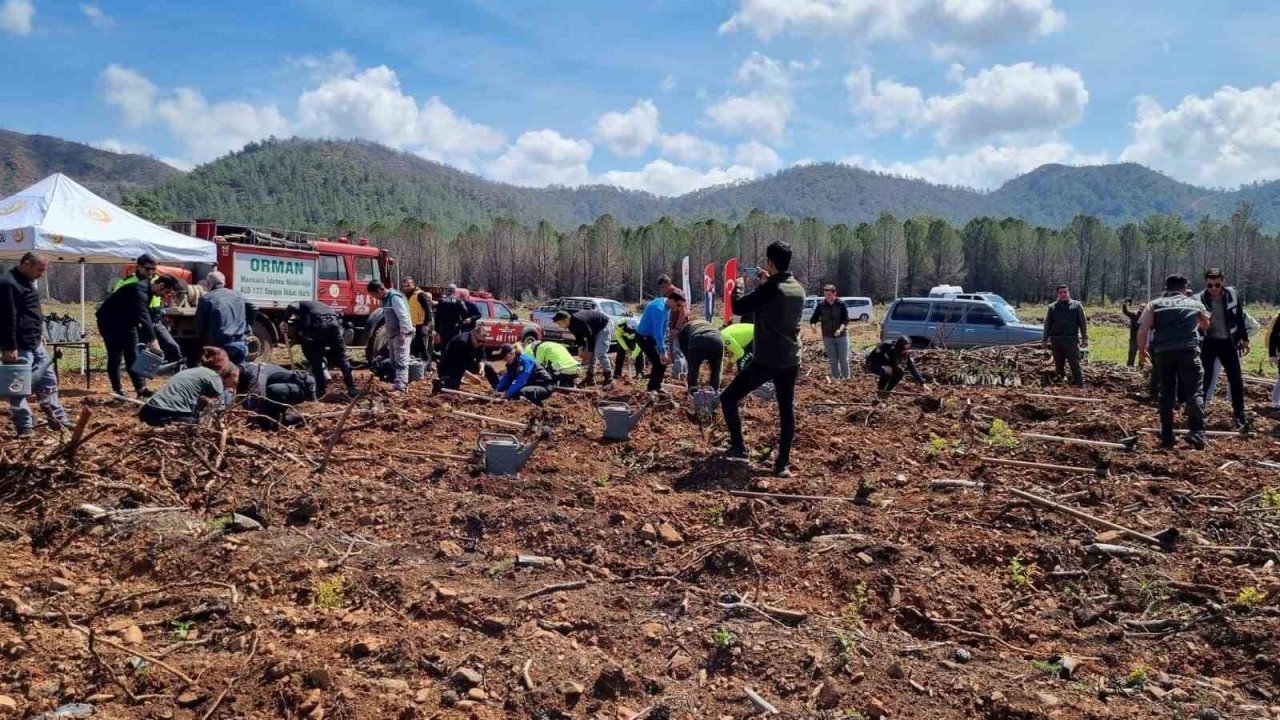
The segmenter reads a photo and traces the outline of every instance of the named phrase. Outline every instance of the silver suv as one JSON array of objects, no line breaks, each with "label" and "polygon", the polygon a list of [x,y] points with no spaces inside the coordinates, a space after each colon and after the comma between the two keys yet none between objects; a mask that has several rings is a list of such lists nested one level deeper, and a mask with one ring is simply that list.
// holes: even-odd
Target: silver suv
[{"label": "silver suv", "polygon": [[963,348],[998,345],[1016,345],[1041,341],[1043,332],[1041,326],[1021,322],[1006,304],[981,300],[968,300],[945,298],[903,298],[893,302],[886,313],[882,326],[881,339],[885,341],[904,335],[911,338],[913,347]]}]

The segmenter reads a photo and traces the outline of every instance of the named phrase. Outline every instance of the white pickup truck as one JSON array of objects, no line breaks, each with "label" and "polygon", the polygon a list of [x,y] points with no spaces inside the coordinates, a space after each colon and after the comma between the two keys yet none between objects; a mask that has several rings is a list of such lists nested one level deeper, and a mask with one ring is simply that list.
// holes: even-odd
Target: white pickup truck
[{"label": "white pickup truck", "polygon": [[604,298],[580,297],[561,297],[552,303],[535,309],[529,318],[540,327],[544,339],[556,341],[571,347],[575,345],[574,337],[570,331],[555,324],[552,319],[556,313],[562,310],[572,313],[584,310],[597,310],[612,318],[616,324],[634,317],[623,304],[615,300]]}]

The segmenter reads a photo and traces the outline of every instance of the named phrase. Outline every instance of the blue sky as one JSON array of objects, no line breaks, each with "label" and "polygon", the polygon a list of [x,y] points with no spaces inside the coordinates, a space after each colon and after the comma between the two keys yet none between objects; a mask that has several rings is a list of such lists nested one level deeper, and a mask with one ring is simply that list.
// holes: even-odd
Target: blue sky
[{"label": "blue sky", "polygon": [[526,185],[606,183],[671,195],[718,183],[750,179],[802,162],[835,161],[958,185],[990,188],[1046,162],[1089,164],[1132,159],[1188,182],[1221,187],[1280,178],[1280,17],[1266,2],[1006,0],[639,0],[632,2],[529,0],[443,0],[415,3],[380,0],[227,0],[220,2],[0,0],[0,58],[6,70],[0,126],[92,143],[106,149],[148,153],[185,169],[267,136],[361,137],[500,180]]}]

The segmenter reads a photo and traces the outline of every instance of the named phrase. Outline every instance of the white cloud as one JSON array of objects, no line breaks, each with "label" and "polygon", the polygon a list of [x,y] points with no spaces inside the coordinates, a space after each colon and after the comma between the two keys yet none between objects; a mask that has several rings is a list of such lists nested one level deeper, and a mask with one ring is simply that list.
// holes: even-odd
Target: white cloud
[{"label": "white cloud", "polygon": [[1065,23],[1065,15],[1054,6],[1053,0],[738,0],[738,11],[719,27],[722,34],[748,29],[764,40],[783,33],[846,36],[862,40],[928,38],[935,41],[972,45],[992,44],[1008,40],[1048,35],[1061,29]]},{"label": "white cloud", "polygon": [[716,166],[724,163],[727,156],[725,148],[717,143],[685,133],[660,135],[659,144],[663,156],[681,163],[703,166]]},{"label": "white cloud", "polygon": [[115,138],[107,138],[89,143],[92,147],[109,152],[120,154],[147,154],[147,149],[143,144],[120,140]]},{"label": "white cloud", "polygon": [[923,179],[940,184],[964,186],[981,189],[992,189],[1015,177],[1048,163],[1057,163],[1077,165],[1093,165],[1105,163],[1108,159],[1105,153],[1097,154],[1080,153],[1067,143],[1058,140],[1031,146],[999,146],[985,145],[964,153],[925,157],[917,161],[883,163],[861,156],[845,157],[842,162],[867,169]]},{"label": "white cloud", "polygon": [[865,67],[852,71],[846,78],[855,115],[862,116],[873,131],[880,132],[901,129],[907,133],[922,129],[934,131],[938,142],[944,146],[954,146],[997,139],[1006,141],[1030,137],[1042,140],[1063,128],[1076,123],[1082,118],[1089,97],[1082,76],[1075,70],[1060,66],[1044,67],[1025,62],[1012,65],[998,65],[981,70],[972,77],[963,78],[963,68],[952,65],[947,77],[962,84],[955,94],[925,97],[918,88],[887,79],[872,83],[871,70]]},{"label": "white cloud", "polygon": [[739,84],[757,87],[744,95],[729,95],[707,107],[706,114],[710,121],[724,130],[743,133],[750,136],[778,140],[782,138],[792,111],[790,70],[780,62],[754,51],[740,66],[734,80]]},{"label": "white cloud", "polygon": [[589,141],[567,138],[550,129],[524,132],[501,156],[489,164],[488,171],[490,176],[498,180],[518,185],[539,187],[554,184],[571,186],[585,184],[590,180],[590,174],[586,164],[592,155],[593,147]]},{"label": "white cloud", "polygon": [[772,148],[757,141],[753,140],[735,146],[734,159],[736,165],[748,167],[761,173],[771,173],[781,168],[783,163],[777,152]]},{"label": "white cloud", "polygon": [[178,88],[166,97],[161,97],[156,85],[135,70],[112,64],[104,72],[101,79],[103,99],[121,110],[127,125],[135,126],[154,121],[162,121],[182,144],[187,156],[193,161],[205,161],[240,148],[246,143],[273,135],[288,135],[292,127],[274,105],[258,107],[246,102],[233,101],[210,104],[196,89]]},{"label": "white cloud", "polygon": [[102,97],[106,102],[119,108],[126,124],[131,127],[136,127],[151,120],[158,92],[157,87],[143,75],[131,69],[111,63],[103,73],[100,82]]},{"label": "white cloud", "polygon": [[307,71],[318,81],[322,82],[337,77],[343,77],[356,74],[358,67],[356,58],[346,50],[339,49],[334,51],[327,56],[315,56],[311,55],[288,59],[289,64]]},{"label": "white cloud", "polygon": [[[328,137],[359,138],[414,152],[426,158],[471,169],[477,154],[498,152],[505,141],[501,132],[458,115],[438,97],[431,97],[420,106],[415,98],[402,92],[396,73],[386,66],[377,66],[357,73],[334,75],[317,87],[302,94],[298,102],[298,129],[303,133]],[[327,65],[332,68],[348,67],[345,58],[331,56]]]},{"label": "white cloud", "polygon": [[100,28],[108,28],[114,26],[115,22],[114,18],[106,14],[96,5],[89,3],[84,3],[79,6],[82,14],[88,19],[90,23]]},{"label": "white cloud", "polygon": [[674,164],[664,159],[657,159],[637,171],[609,171],[598,177],[598,182],[623,188],[646,191],[657,195],[670,196],[681,195],[701,188],[756,178],[758,174],[752,168],[736,165],[726,168],[713,168],[705,171]]},{"label": "white cloud", "polygon": [[671,92],[676,86],[676,80],[673,74],[669,74],[664,77],[659,86],[661,91],[665,93]]},{"label": "white cloud", "polygon": [[1221,87],[1208,97],[1186,96],[1173,108],[1167,110],[1151,97],[1138,97],[1133,141],[1120,155],[1121,160],[1142,163],[1185,181],[1204,185],[1230,187],[1254,181],[1277,179],[1280,175],[1280,81],[1271,85],[1241,89],[1230,86]]},{"label": "white cloud", "polygon": [[32,0],[5,0],[0,7],[0,30],[12,34],[22,36],[29,35],[32,31],[35,10]]},{"label": "white cloud", "polygon": [[659,137],[659,111],[651,99],[639,100],[632,108],[622,112],[608,112],[601,116],[595,124],[593,132],[595,138],[605,145],[611,152],[621,157],[637,157],[644,153]]}]

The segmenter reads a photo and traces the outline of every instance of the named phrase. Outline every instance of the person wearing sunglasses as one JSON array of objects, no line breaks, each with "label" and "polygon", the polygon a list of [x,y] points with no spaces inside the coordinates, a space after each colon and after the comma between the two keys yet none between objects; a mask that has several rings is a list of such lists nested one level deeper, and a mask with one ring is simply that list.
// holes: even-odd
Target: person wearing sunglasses
[{"label": "person wearing sunglasses", "polygon": [[1223,270],[1211,267],[1205,274],[1206,288],[1197,299],[1209,310],[1211,319],[1201,344],[1201,355],[1205,368],[1202,390],[1207,391],[1217,363],[1227,377],[1233,413],[1233,429],[1246,430],[1248,423],[1245,412],[1243,376],[1240,357],[1249,352],[1249,337],[1245,317],[1243,301],[1237,289],[1226,286]]}]

